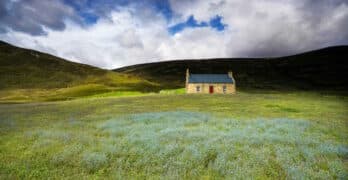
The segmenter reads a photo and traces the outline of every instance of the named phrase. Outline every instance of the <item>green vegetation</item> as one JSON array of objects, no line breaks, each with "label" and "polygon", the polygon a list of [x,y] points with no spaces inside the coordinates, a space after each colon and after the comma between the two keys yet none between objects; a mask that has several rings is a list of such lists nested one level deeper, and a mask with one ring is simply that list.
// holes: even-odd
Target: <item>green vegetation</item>
[{"label": "green vegetation", "polygon": [[[132,66],[119,69],[114,72],[67,61],[47,54],[15,47],[0,41],[0,179],[65,179],[103,178],[122,179],[126,178],[145,179],[218,179],[222,178],[233,179],[348,179],[348,115],[347,80],[348,73],[347,46],[330,48],[289,57],[268,59],[228,59],[197,61],[176,61]],[[234,71],[238,90],[237,95],[186,95],[183,86],[187,66],[194,72],[221,73],[230,69]]]},{"label": "green vegetation", "polygon": [[180,88],[184,85],[186,69],[189,68],[192,73],[227,73],[227,71],[232,70],[237,83],[237,88],[245,90],[257,90],[261,89],[268,90],[301,90],[324,91],[331,90],[347,92],[348,88],[348,60],[348,46],[337,46],[292,56],[276,58],[261,58],[257,59],[243,58],[232,58],[218,59],[196,60],[172,61],[136,65],[113,70],[114,71],[138,76],[159,84],[166,88]]},{"label": "green vegetation", "polygon": [[116,98],[104,96],[100,98],[85,98],[69,101],[16,104],[0,104],[0,179],[47,178],[61,179],[66,178],[116,178],[185,179],[233,178],[238,179],[250,178],[257,179],[347,179],[348,175],[348,107],[348,100],[347,96],[302,92],[291,93],[262,91],[250,93],[240,92],[236,95],[181,95],[179,90],[179,95],[173,92],[148,96],[141,96]]},{"label": "green vegetation", "polygon": [[184,90],[175,90],[184,86],[186,68],[190,68],[192,73],[223,73],[233,69],[238,89],[250,92],[261,90],[273,90],[292,91],[305,90],[327,92],[334,94],[347,94],[348,86],[347,76],[348,76],[347,46],[333,47],[288,57],[265,59],[221,59],[173,61],[138,65],[126,67],[111,71],[72,62],[47,54],[31,50],[16,47],[0,41],[0,103],[15,103],[47,101],[69,100],[84,97],[99,97],[139,95],[144,95],[149,93],[172,94],[182,94]]},{"label": "green vegetation", "polygon": [[170,95],[177,94],[185,94],[186,93],[186,89],[184,88],[180,88],[178,89],[172,89],[166,90],[162,90],[158,93],[163,94],[172,94]]},{"label": "green vegetation", "polygon": [[101,69],[86,65],[71,62],[46,54],[31,50],[15,47],[0,41],[0,102],[16,102],[47,101],[73,99],[79,97],[83,97],[103,93],[111,92],[132,91],[147,92],[151,91],[156,92],[160,89],[158,84],[150,82],[139,77],[134,76]]},{"label": "green vegetation", "polygon": [[120,90],[117,88],[109,87],[104,85],[96,84],[88,84],[75,86],[69,88],[51,89],[45,90],[47,89],[26,89],[10,90],[6,90],[0,91],[0,103],[23,103],[27,102],[48,101],[70,100],[83,97],[87,98],[92,97],[112,97],[127,96],[144,95],[148,95],[152,93],[147,93],[139,91]]}]

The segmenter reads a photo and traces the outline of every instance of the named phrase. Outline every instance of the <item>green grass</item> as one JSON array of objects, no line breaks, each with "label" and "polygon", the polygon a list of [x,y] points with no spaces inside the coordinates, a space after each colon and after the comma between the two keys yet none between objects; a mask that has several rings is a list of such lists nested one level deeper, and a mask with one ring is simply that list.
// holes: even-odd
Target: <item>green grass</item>
[{"label": "green grass", "polygon": [[[120,179],[128,178],[139,179],[224,179],[348,179],[348,105],[346,76],[346,46],[330,48],[295,56],[271,59],[228,59],[200,61],[177,61],[133,66],[120,69],[115,72],[71,62],[40,52],[18,48],[0,41],[0,179],[65,179],[103,178]],[[234,71],[238,89],[237,95],[185,95],[185,88],[173,89],[183,86],[185,71],[188,66],[194,72],[221,72]],[[314,89],[317,93],[296,91],[299,89]],[[278,89],[282,92],[272,91],[268,89]]]},{"label": "green grass", "polygon": [[159,94],[185,94],[185,89],[162,90],[159,92],[147,92],[116,88],[103,85],[99,84],[86,84],[84,85],[80,85],[67,88],[55,89],[28,89],[6,90],[0,91],[0,103],[24,103],[33,102],[52,101],[56,101],[69,100],[83,98],[95,98],[118,97],[141,96],[145,96]]},{"label": "green grass", "polygon": [[86,65],[71,62],[51,55],[31,50],[15,47],[0,41],[0,102],[10,102],[14,103],[23,102],[41,101],[66,100],[112,92],[130,91],[147,92],[158,92],[160,89],[159,84],[153,83],[136,76],[119,73]]},{"label": "green grass", "polygon": [[143,96],[137,92],[128,92],[132,97],[107,97],[116,95],[110,92],[100,97],[86,98],[68,101],[16,104],[0,104],[0,179],[25,178],[55,179],[70,178],[109,178],[190,179],[217,179],[221,178],[234,179],[250,178],[255,179],[347,179],[348,171],[348,128],[348,100],[347,96],[328,95],[304,92],[283,93],[271,92],[256,92],[252,93],[240,92],[236,95],[190,95],[180,94],[182,90],[178,90],[179,93],[163,93]]},{"label": "green grass", "polygon": [[66,88],[54,89],[27,89],[5,90],[0,91],[0,103],[24,103],[33,102],[52,101],[56,101],[69,100],[81,98],[94,98],[117,97],[140,96],[144,96],[158,94],[165,94],[169,95],[180,94],[185,94],[185,89],[183,88],[178,89],[162,90],[158,92],[148,92],[138,91],[131,89],[107,86],[102,84],[85,84],[83,85],[78,85]]},{"label": "green grass", "polygon": [[[268,90],[311,90],[344,94],[347,95],[347,76],[348,68],[346,59],[348,46],[343,46],[327,48],[294,56],[268,59],[222,59],[173,61],[136,65],[111,71],[87,65],[72,62],[47,54],[32,50],[15,47],[0,40],[0,103],[15,103],[68,100],[84,97],[137,96],[150,93],[171,94],[183,94],[185,90],[181,89],[184,85],[186,68],[190,68],[192,73],[225,73],[229,70],[233,70],[238,90],[256,91],[261,89]],[[290,107],[289,111],[294,111]]]},{"label": "green grass", "polygon": [[184,88],[180,88],[178,89],[172,89],[166,90],[162,90],[158,93],[163,94],[169,94],[171,95],[178,94],[176,95],[181,94],[185,94],[186,93],[186,89]]},{"label": "green grass", "polygon": [[96,96],[109,96],[114,95],[118,96],[132,94],[128,92],[138,92],[138,94],[143,94],[151,92],[158,92],[159,87],[157,84],[138,78],[112,72],[99,76],[93,77],[89,77],[84,80],[80,82],[76,81],[66,87],[52,88],[36,87],[38,88],[10,88],[0,89],[0,102],[14,103],[29,102],[48,101],[69,100],[83,97]]},{"label": "green grass", "polygon": [[146,93],[138,91],[111,91],[113,92],[109,92],[100,94],[96,94],[88,97],[91,98],[98,98],[115,97],[121,97],[138,96],[143,96],[152,95],[156,93]]}]

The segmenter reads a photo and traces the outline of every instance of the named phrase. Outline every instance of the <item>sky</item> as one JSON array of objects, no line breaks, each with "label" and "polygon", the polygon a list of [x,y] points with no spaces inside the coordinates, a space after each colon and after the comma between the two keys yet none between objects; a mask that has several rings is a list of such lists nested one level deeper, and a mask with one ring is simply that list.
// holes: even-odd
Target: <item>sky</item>
[{"label": "sky", "polygon": [[205,0],[63,0],[0,0],[0,40],[22,47],[36,50],[52,54],[72,61],[110,69],[136,64],[168,60],[210,58],[245,57],[269,57],[284,56],[330,46],[348,44],[348,0]]}]

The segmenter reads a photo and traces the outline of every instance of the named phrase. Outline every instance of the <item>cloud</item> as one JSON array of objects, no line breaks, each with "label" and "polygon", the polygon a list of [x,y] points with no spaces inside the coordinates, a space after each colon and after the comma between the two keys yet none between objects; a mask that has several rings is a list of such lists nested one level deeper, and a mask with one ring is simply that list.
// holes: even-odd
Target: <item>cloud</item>
[{"label": "cloud", "polygon": [[[25,47],[32,47],[38,50],[50,53],[75,61],[89,64],[105,68],[118,67],[127,64],[133,64],[142,61],[153,60],[161,56],[156,52],[157,44],[160,44],[162,39],[167,39],[169,36],[166,30],[165,20],[159,16],[155,21],[144,21],[135,16],[133,9],[123,9],[123,10],[112,12],[109,18],[100,19],[97,23],[87,28],[79,25],[73,22],[66,22],[66,28],[62,31],[57,31],[50,29],[44,29],[48,32],[46,36],[32,36],[29,34],[21,32],[11,31],[6,34],[0,35],[0,38],[18,45]],[[144,17],[148,16],[153,18],[155,16],[144,15]]]},{"label": "cloud", "polygon": [[216,14],[220,14],[224,18],[224,22],[230,26],[226,38],[230,38],[228,44],[228,49],[225,56],[230,57],[257,57],[282,56],[322,47],[348,43],[347,33],[348,10],[347,1],[341,0],[325,1],[327,0],[269,0],[265,1],[251,0],[247,2],[239,0],[232,0],[226,1],[222,0],[208,1],[190,0],[183,3],[179,1],[172,0],[171,3],[174,12],[180,14],[184,17],[188,17],[193,13],[197,20],[205,19]]},{"label": "cloud", "polygon": [[64,21],[66,18],[77,19],[79,18],[74,15],[72,8],[58,1],[46,0],[48,1],[34,0],[16,0],[18,1],[10,0],[2,0],[0,3],[0,25],[5,32],[9,29],[23,32],[28,33],[32,35],[41,35],[45,34],[44,27],[50,28],[56,30],[63,30],[65,27]]},{"label": "cloud", "polygon": [[[28,1],[0,1],[0,28],[0,39],[23,47],[36,49],[78,62],[85,63],[109,69],[127,65],[173,59],[209,58],[218,57],[260,57],[281,56],[318,48],[348,43],[348,2],[343,0],[267,0],[263,1],[253,0],[246,2],[242,0],[209,0],[205,1],[193,0],[179,1],[175,0],[163,1],[156,0],[146,1],[107,0],[97,1],[84,0],[68,1],[44,1],[30,0]],[[21,15],[16,20],[12,17],[16,15]],[[23,20],[23,16],[28,17],[28,22]],[[30,11],[34,8],[41,12]],[[179,29],[172,31],[173,26]]]}]

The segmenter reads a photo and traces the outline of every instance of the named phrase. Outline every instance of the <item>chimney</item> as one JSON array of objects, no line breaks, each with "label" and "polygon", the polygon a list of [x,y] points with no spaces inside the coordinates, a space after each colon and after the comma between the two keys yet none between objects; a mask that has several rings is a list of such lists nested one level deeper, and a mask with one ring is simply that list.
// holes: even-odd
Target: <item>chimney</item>
[{"label": "chimney", "polygon": [[232,71],[228,71],[228,76],[233,79],[233,72]]},{"label": "chimney", "polygon": [[187,68],[186,71],[186,84],[188,84],[189,76],[189,68]]}]

